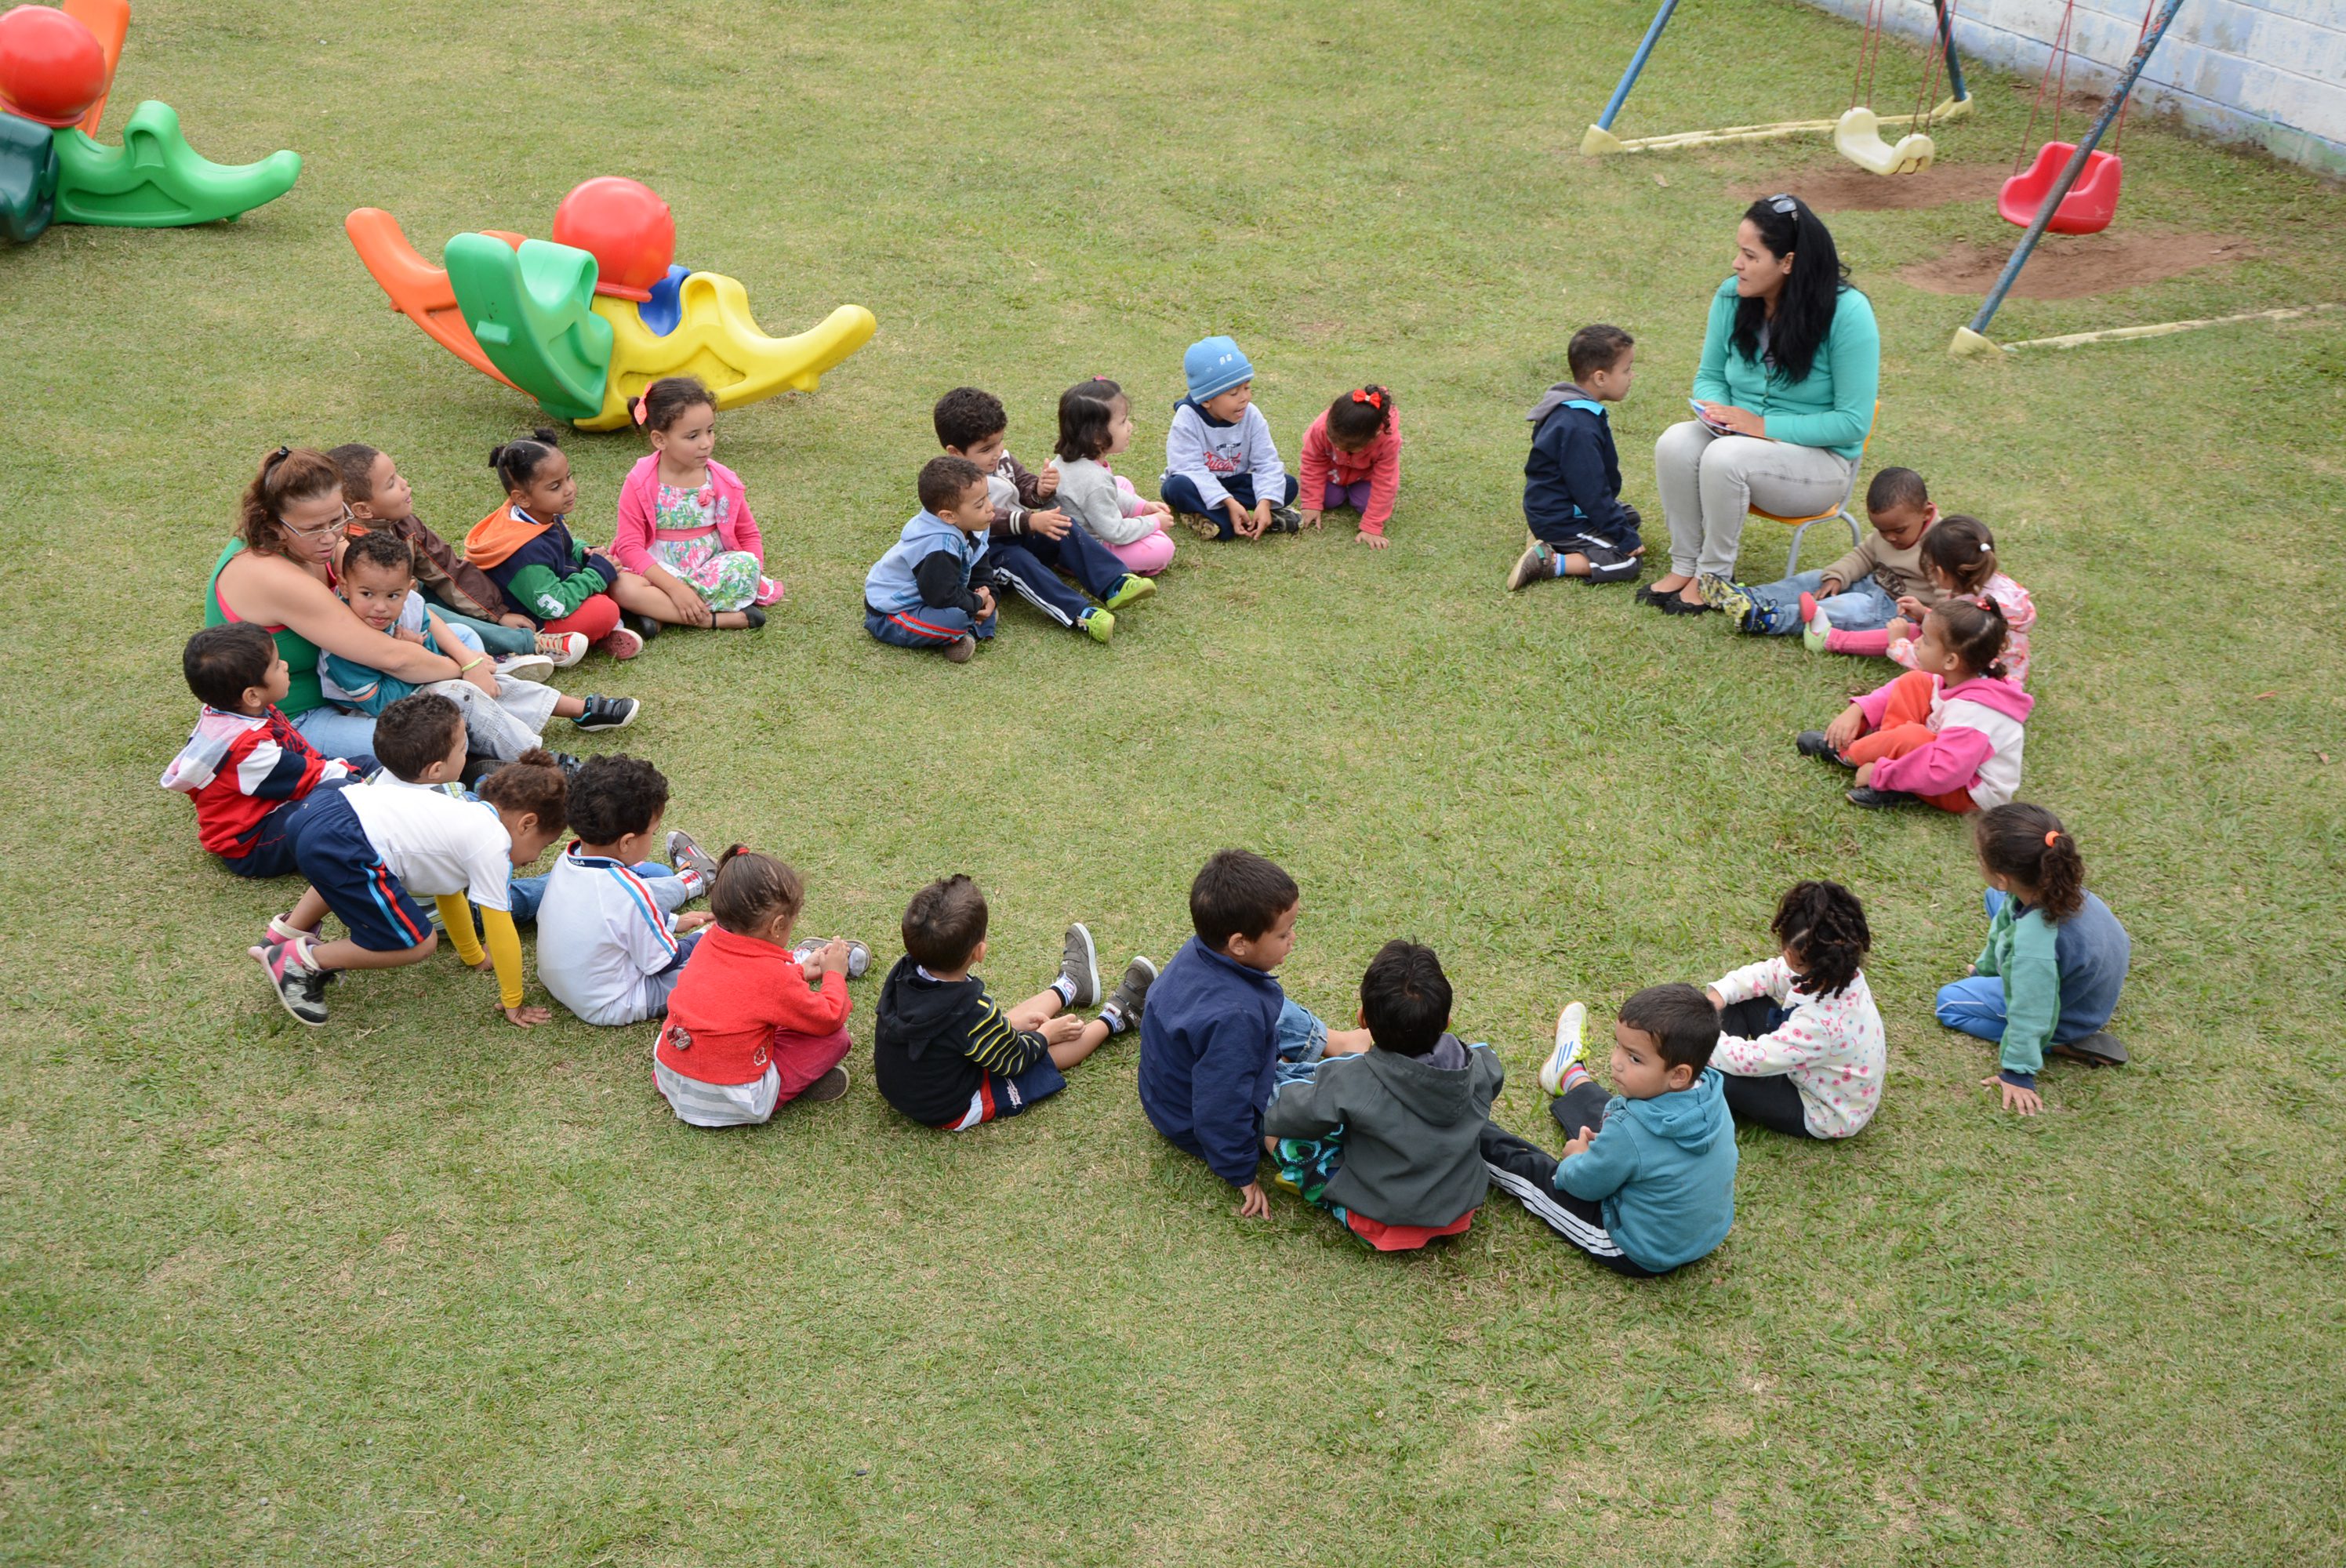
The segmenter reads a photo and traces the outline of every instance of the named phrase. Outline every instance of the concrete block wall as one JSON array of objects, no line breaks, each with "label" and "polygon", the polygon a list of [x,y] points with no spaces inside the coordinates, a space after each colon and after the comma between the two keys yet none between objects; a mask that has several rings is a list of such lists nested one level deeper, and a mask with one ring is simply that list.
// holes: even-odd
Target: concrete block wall
[{"label": "concrete block wall", "polygon": [[[2137,88],[2137,104],[2178,115],[2187,123],[2219,139],[2252,143],[2333,178],[2346,178],[2346,0],[2187,0]],[[2060,25],[2065,0],[1960,0],[1954,34],[1961,56],[2033,78],[2043,69]],[[2076,0],[2068,78],[2073,91],[2105,92],[2133,51],[2144,17],[2144,0]],[[1919,40],[1931,36],[1936,24],[1928,0],[1884,0],[1885,25],[1899,35]],[[1868,0],[1809,0],[1810,4],[1862,23]]]}]

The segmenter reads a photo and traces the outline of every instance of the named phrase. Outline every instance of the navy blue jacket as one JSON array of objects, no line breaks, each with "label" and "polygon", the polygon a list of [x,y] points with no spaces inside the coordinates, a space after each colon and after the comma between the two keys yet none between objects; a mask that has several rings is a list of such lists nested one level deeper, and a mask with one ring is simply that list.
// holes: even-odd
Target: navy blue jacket
[{"label": "navy blue jacket", "polygon": [[1270,1098],[1275,1058],[1275,1029],[1286,998],[1276,978],[1208,949],[1194,936],[1172,959],[1150,988],[1142,1023],[1137,1080],[1143,1108],[1158,1131],[1236,1187],[1254,1182],[1261,1152],[1262,1112]]},{"label": "navy blue jacket", "polygon": [[1637,526],[1627,516],[1619,500],[1621,476],[1613,436],[1604,409],[1570,383],[1557,383],[1528,416],[1535,427],[1525,471],[1524,513],[1529,525],[1585,534],[1623,551],[1633,549],[1642,542]]}]

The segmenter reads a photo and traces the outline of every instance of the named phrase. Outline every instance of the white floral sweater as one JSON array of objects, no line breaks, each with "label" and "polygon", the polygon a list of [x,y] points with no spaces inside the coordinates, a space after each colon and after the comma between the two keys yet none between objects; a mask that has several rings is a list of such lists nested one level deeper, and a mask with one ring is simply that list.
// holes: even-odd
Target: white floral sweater
[{"label": "white floral sweater", "polygon": [[1819,998],[1793,989],[1800,978],[1779,956],[1730,972],[1711,985],[1729,1005],[1765,995],[1792,1012],[1773,1033],[1752,1040],[1722,1033],[1710,1063],[1723,1073],[1741,1076],[1789,1075],[1800,1095],[1807,1129],[1818,1138],[1847,1138],[1863,1128],[1877,1110],[1886,1065],[1883,1027],[1862,971],[1840,993]]}]

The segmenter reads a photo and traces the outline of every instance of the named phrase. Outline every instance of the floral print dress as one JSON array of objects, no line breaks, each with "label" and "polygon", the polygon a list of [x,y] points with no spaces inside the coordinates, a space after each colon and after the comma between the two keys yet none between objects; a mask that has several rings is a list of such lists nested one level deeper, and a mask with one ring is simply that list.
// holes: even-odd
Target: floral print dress
[{"label": "floral print dress", "polygon": [[714,612],[725,612],[773,604],[783,596],[782,586],[763,575],[760,557],[749,552],[725,549],[719,525],[728,514],[729,503],[718,494],[713,484],[704,483],[697,491],[663,484],[658,486],[652,557],[660,566],[694,589]]}]

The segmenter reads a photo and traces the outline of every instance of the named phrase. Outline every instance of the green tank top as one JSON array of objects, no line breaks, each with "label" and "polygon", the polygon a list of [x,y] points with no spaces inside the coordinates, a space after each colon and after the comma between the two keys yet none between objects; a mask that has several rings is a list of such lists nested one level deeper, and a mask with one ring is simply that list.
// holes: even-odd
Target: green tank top
[{"label": "green tank top", "polygon": [[[313,643],[282,625],[263,626],[273,636],[280,653],[290,667],[289,694],[278,706],[288,718],[295,718],[325,705],[318,670],[321,649]],[[217,560],[209,584],[204,614],[204,626],[212,626],[237,623],[241,619],[231,612],[220,598],[218,583],[220,572],[244,547],[242,541],[230,541]]]}]

